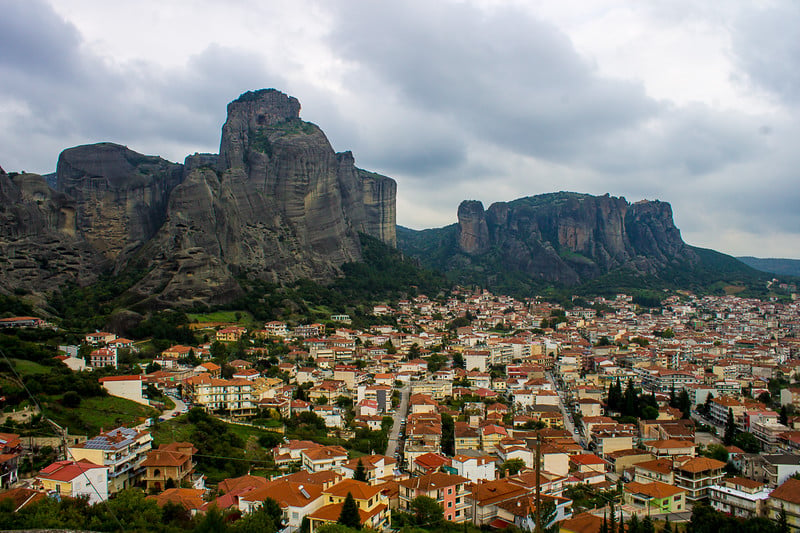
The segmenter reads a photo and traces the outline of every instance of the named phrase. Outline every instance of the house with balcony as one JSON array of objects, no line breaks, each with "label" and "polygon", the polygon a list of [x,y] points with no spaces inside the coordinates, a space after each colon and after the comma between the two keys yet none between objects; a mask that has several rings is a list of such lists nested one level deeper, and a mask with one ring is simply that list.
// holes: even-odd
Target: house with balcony
[{"label": "house with balcony", "polygon": [[686,499],[690,504],[701,500],[707,500],[710,494],[709,490],[711,486],[720,484],[724,475],[725,463],[714,459],[703,457],[696,457],[685,462],[675,467],[674,471],[675,485],[687,491]]},{"label": "house with balcony", "polygon": [[533,494],[532,490],[520,483],[516,483],[510,478],[502,478],[497,480],[481,482],[470,486],[470,492],[466,498],[469,503],[469,511],[472,522],[478,526],[488,525],[498,518],[500,512],[500,505],[504,502],[512,501]]},{"label": "house with balcony", "polygon": [[686,497],[687,490],[657,481],[646,483],[639,483],[634,481],[626,484],[623,488],[623,499],[626,504],[634,506],[641,514],[660,513],[678,513],[687,511]]},{"label": "house with balcony", "polygon": [[389,529],[391,520],[391,512],[389,506],[389,498],[382,493],[381,489],[363,482],[350,479],[346,479],[322,491],[323,506],[308,515],[311,533],[315,533],[320,526],[329,523],[335,523],[341,514],[344,502],[348,495],[351,495],[358,505],[359,514],[362,528],[368,528],[378,531],[384,531]]},{"label": "house with balcony", "polygon": [[325,503],[322,493],[325,488],[323,484],[294,481],[287,477],[283,477],[274,480],[266,481],[261,485],[231,491],[230,494],[238,499],[238,509],[245,515],[254,511],[261,507],[266,499],[270,498],[277,502],[282,511],[282,525],[294,531],[300,528],[303,518],[321,508]]},{"label": "house with balcony", "polygon": [[158,449],[149,451],[145,460],[142,465],[146,470],[142,478],[148,491],[152,490],[161,491],[167,488],[167,483],[171,480],[171,484],[176,487],[180,486],[183,481],[191,481],[191,477],[195,467],[192,455],[198,451],[190,442],[175,442],[160,445]]},{"label": "house with balcony", "polygon": [[346,462],[348,458],[347,451],[340,446],[319,446],[305,449],[300,452],[301,459],[303,467],[310,473],[319,472],[325,470],[333,470],[338,472],[340,467]]},{"label": "house with balcony", "polygon": [[193,403],[200,406],[207,411],[228,413],[234,417],[248,416],[254,413],[256,408],[252,400],[253,382],[245,379],[225,379],[215,378],[206,373],[189,378],[185,381],[187,392]]},{"label": "house with balcony", "polygon": [[398,481],[400,493],[400,510],[410,511],[410,502],[419,496],[427,496],[437,501],[444,511],[444,518],[449,521],[456,522],[461,522],[469,520],[468,512],[469,508],[469,503],[467,499],[469,492],[468,487],[469,479],[458,475],[437,472],[433,473]]},{"label": "house with balcony", "polygon": [[771,490],[764,483],[741,477],[725,479],[720,485],[714,485],[709,488],[709,497],[710,505],[716,510],[738,518],[751,518],[767,515],[767,503]]},{"label": "house with balcony", "polygon": [[19,435],[10,433],[0,433],[0,489],[4,489],[9,487],[18,480],[18,464],[22,449],[22,444]]},{"label": "house with balcony", "polygon": [[68,447],[68,457],[77,461],[86,460],[98,465],[107,467],[108,485],[109,494],[113,494],[137,484],[145,473],[146,469],[143,464],[152,446],[152,436],[147,432],[143,432],[130,428],[120,427],[98,435],[82,443]]}]

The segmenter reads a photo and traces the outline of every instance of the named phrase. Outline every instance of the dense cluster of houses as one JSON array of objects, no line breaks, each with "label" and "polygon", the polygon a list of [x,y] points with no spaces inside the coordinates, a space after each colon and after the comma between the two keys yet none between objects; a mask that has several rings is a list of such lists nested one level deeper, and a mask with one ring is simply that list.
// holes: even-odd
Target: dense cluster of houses
[{"label": "dense cluster of houses", "polygon": [[[789,384],[773,399],[786,408],[783,415],[758,399],[774,384],[796,382],[800,368],[800,304],[769,302],[726,296],[669,298],[660,312],[647,313],[626,296],[591,301],[592,306],[566,309],[535,299],[520,301],[483,291],[456,293],[444,301],[421,297],[373,308],[373,314],[392,318],[392,325],[351,330],[348,317],[336,316],[338,327],[310,324],[294,326],[275,320],[254,331],[226,324],[213,332],[218,342],[260,339],[292,347],[269,374],[253,362],[267,357],[266,348],[250,347],[243,358],[227,362],[228,372],[210,360],[211,345],[172,346],[154,359],[162,369],[148,374],[101,378],[109,393],[144,403],[147,385],[180,395],[191,404],[234,419],[245,419],[272,408],[285,417],[306,411],[315,412],[334,434],[346,434],[346,410],[352,404],[354,425],[379,430],[385,415],[404,420],[397,454],[360,456],[367,481],[352,480],[359,463],[344,448],[290,440],[272,450],[276,466],[302,470],[272,480],[250,475],[219,484],[221,496],[210,502],[191,461],[192,444],[179,442],[151,451],[144,431],[121,428],[75,447],[70,460],[49,466],[37,479],[48,490],[61,490],[52,478],[67,478],[76,472],[91,472],[110,495],[135,481],[159,492],[158,501],[180,501],[201,513],[211,504],[248,513],[268,496],[280,501],[286,525],[298,528],[303,517],[308,517],[312,528],[337,518],[347,492],[358,501],[363,524],[378,529],[388,528],[392,509],[407,510],[413,498],[426,494],[441,504],[446,520],[502,527],[512,524],[531,530],[537,485],[544,501],[556,504],[555,519],[564,531],[597,531],[605,511],[602,507],[574,517],[569,488],[621,489],[621,513],[687,519],[693,504],[701,500],[730,515],[775,517],[783,510],[793,528],[800,523],[800,426],[800,387]],[[729,445],[727,463],[702,455],[709,438],[698,439],[696,420],[721,432],[732,414],[736,427],[755,436],[764,452],[756,455]],[[634,386],[655,398],[658,406],[653,419],[619,422],[606,403],[610,385]],[[118,351],[132,342],[101,331],[85,338],[94,346],[87,366],[115,365]],[[668,403],[684,392],[689,399],[693,421]],[[401,390],[408,394],[407,412],[397,412]],[[73,354],[63,356],[65,364],[79,366]],[[166,488],[167,479],[189,486]],[[128,452],[137,458],[128,463],[121,459]],[[88,490],[78,484],[62,490]],[[16,481],[6,472],[6,485]]]}]

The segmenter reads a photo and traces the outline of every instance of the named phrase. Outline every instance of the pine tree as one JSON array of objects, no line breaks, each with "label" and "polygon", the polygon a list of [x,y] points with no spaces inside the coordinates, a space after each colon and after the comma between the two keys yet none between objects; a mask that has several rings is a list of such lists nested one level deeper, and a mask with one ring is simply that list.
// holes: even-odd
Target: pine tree
[{"label": "pine tree", "polygon": [[653,523],[649,516],[646,516],[642,522],[639,529],[640,533],[655,533],[655,528]]},{"label": "pine tree", "polygon": [[786,512],[784,507],[782,503],[778,518],[778,531],[781,533],[789,533],[790,529],[788,524],[788,520]]},{"label": "pine tree", "polygon": [[609,530],[608,525],[607,518],[605,514],[604,515],[603,520],[599,533],[611,533]]},{"label": "pine tree", "polygon": [[779,417],[779,422],[784,425],[788,427],[788,409],[786,405],[782,405],[780,410]]},{"label": "pine tree", "polygon": [[354,472],[353,479],[357,481],[367,482],[367,475],[366,470],[363,464],[361,459],[359,458],[356,468]]},{"label": "pine tree", "polygon": [[618,528],[619,533],[625,533],[625,528],[624,515],[622,511],[620,513],[620,520]]},{"label": "pine tree", "polygon": [[624,403],[622,411],[622,414],[626,416],[635,416],[637,412],[637,394],[632,379],[629,379],[627,387],[624,394]]},{"label": "pine tree", "polygon": [[723,439],[723,443],[727,446],[732,445],[736,434],[736,428],[734,416],[732,409],[733,408],[729,408],[727,420],[725,427]]},{"label": "pine tree", "polygon": [[669,518],[667,515],[664,526],[661,533],[671,533],[673,532],[671,524],[669,520]]},{"label": "pine tree", "polygon": [[610,505],[610,515],[608,528],[610,533],[617,533],[616,515],[614,506],[613,501]]},{"label": "pine tree", "polygon": [[640,533],[640,523],[637,514],[632,514],[629,521],[627,528],[627,533]]},{"label": "pine tree", "polygon": [[357,503],[350,492],[348,492],[342,507],[340,515],[337,522],[345,526],[356,529],[361,529],[361,521],[359,511],[359,507]]}]

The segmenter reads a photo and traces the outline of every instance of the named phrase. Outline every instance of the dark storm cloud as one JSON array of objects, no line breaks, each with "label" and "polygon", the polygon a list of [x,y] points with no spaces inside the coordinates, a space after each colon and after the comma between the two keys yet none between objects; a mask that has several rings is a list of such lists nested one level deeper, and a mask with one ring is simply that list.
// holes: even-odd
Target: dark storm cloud
[{"label": "dark storm cloud", "polygon": [[800,104],[800,40],[798,33],[800,26],[800,4],[796,2],[776,2],[760,8],[752,7],[743,12],[736,24],[732,42],[734,57],[747,76],[749,82],[774,94],[787,103],[794,105]]},{"label": "dark storm cloud", "polygon": [[382,78],[387,87],[400,92],[406,104],[439,116],[447,116],[463,132],[523,154],[561,161],[571,161],[581,152],[614,131],[631,127],[657,113],[660,105],[647,97],[639,84],[601,78],[590,64],[578,55],[565,35],[550,25],[532,18],[522,11],[504,9],[488,14],[468,5],[422,2],[371,3],[355,2],[342,9],[338,27],[331,37],[332,45],[370,74]]},{"label": "dark storm cloud", "polygon": [[[74,27],[64,22],[47,6],[39,2],[3,2],[0,32],[8,39],[0,51],[0,96],[7,102],[13,102],[20,109],[0,133],[0,156],[7,167],[44,171],[52,170],[59,151],[76,143],[111,141],[128,145],[132,148],[177,160],[194,151],[217,150],[221,125],[225,118],[225,104],[245,90],[267,86],[282,86],[284,78],[266,73],[257,55],[212,44],[200,53],[188,59],[185,67],[169,70],[144,62],[115,65],[82,49],[80,35]],[[11,137],[30,137],[45,136],[36,147],[10,141]],[[54,154],[43,155],[43,145],[53,150]],[[5,152],[14,145],[15,153]]]}]

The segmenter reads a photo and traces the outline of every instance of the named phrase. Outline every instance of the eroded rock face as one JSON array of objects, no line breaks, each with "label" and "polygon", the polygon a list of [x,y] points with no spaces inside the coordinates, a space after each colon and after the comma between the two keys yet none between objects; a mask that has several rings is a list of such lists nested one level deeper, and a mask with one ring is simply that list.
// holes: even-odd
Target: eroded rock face
[{"label": "eroded rock face", "polygon": [[133,264],[147,273],[131,291],[142,300],[160,306],[227,303],[243,291],[235,279],[240,275],[281,283],[303,278],[326,282],[341,273],[341,264],[361,259],[359,231],[396,246],[395,208],[396,184],[392,179],[356,168],[351,152],[336,154],[321,129],[299,119],[300,102],[272,88],[243,94],[228,105],[228,116],[222,132],[219,154],[188,155],[183,165],[144,155],[109,142],[66,149],[59,158],[56,177],[57,193],[40,177],[0,175],[0,234],[6,257],[16,258],[12,267],[20,272],[38,268],[42,271],[25,276],[38,286],[51,288],[59,283],[42,281],[56,274],[40,266],[53,259],[35,259],[35,253],[61,252],[68,262],[58,262],[65,276],[85,276],[89,281],[105,266],[121,271]]},{"label": "eroded rock face", "polygon": [[484,212],[481,202],[465,201],[459,206],[457,231],[458,249],[480,261],[480,255],[491,249],[496,251],[509,269],[523,272],[534,278],[569,284],[573,284],[592,279],[618,267],[625,266],[644,273],[652,273],[674,260],[693,260],[694,254],[682,240],[678,229],[674,226],[671,209],[668,203],[643,201],[631,205],[624,198],[568,193],[554,193],[493,204]]},{"label": "eroded rock face", "polygon": [[216,166],[212,156],[196,154],[185,161],[186,179],[172,193],[167,211],[167,220],[145,251],[157,266],[135,289],[149,295],[160,286],[159,297],[165,301],[186,301],[189,297],[214,302],[229,300],[240,290],[233,277],[241,273],[281,284],[302,278],[324,281],[339,275],[341,264],[361,259],[358,232],[363,231],[392,245],[396,244],[395,227],[395,182],[389,178],[357,169],[351,153],[336,154],[322,131],[315,125],[300,120],[298,101],[273,89],[244,94],[229,105]]},{"label": "eroded rock face", "polygon": [[480,201],[472,201],[464,201],[459,205],[458,212],[458,244],[460,249],[465,253],[470,255],[483,253],[489,248],[489,235],[486,218],[483,205]]},{"label": "eroded rock face", "polygon": [[158,157],[141,155],[123,146],[111,143],[101,143],[70,148],[62,152],[57,163],[57,189],[75,200],[76,216],[76,231],[96,250],[110,260],[115,260],[123,251],[137,248],[154,236],[165,220],[167,202],[172,189],[179,184],[183,176],[183,166],[169,162]]},{"label": "eroded rock face", "polygon": [[69,281],[85,284],[94,281],[97,274],[106,264],[103,257],[94,250],[76,231],[76,208],[74,200],[62,193],[56,192],[48,186],[43,177],[35,174],[19,174],[11,176],[0,171],[0,286],[6,290],[21,288],[31,291],[46,291],[55,289]]}]

